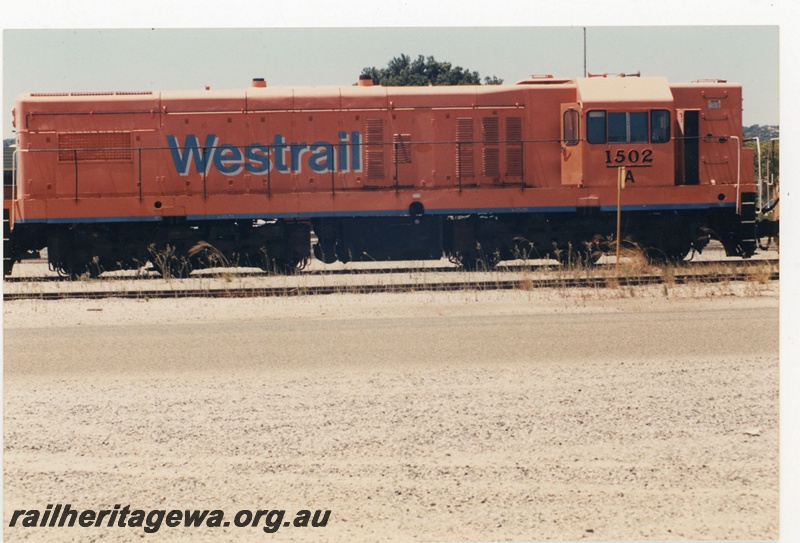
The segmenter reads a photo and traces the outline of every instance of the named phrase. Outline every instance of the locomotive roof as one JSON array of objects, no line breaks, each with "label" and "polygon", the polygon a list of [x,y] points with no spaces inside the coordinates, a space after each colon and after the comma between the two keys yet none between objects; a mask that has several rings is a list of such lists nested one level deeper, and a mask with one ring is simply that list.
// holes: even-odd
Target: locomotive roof
[{"label": "locomotive roof", "polygon": [[620,102],[632,103],[641,102],[647,102],[648,104],[661,103],[665,105],[672,103],[673,99],[672,92],[666,78],[662,77],[592,77],[577,79],[578,100],[586,105],[597,105]]},{"label": "locomotive roof", "polygon": [[532,93],[565,92],[562,101],[578,101],[587,106],[611,106],[618,103],[660,105],[667,107],[673,103],[673,91],[691,84],[670,84],[665,77],[590,77],[567,80],[532,80],[513,85],[437,86],[431,87],[338,86],[302,87],[252,87],[228,90],[204,90],[120,92],[33,93],[17,97],[26,113],[56,113],[74,110],[85,110],[89,102],[92,112],[137,111],[193,112],[206,110],[213,101],[213,109],[220,111],[319,109],[399,108],[408,107],[451,107],[457,104],[473,106],[504,106],[518,107],[529,101]]},{"label": "locomotive roof", "polygon": [[174,90],[155,92],[35,93],[18,96],[18,101],[26,112],[54,113],[89,108],[95,112],[130,111],[151,111],[182,112],[203,111],[210,107],[217,111],[319,109],[338,109],[424,107],[451,107],[457,104],[474,106],[519,105],[524,103],[528,90],[525,86],[509,85],[495,86],[477,85],[473,86],[408,87],[359,86],[325,87],[275,87],[222,90]]},{"label": "locomotive roof", "polygon": [[288,109],[321,108],[340,109],[371,107],[400,107],[412,106],[443,107],[452,106],[454,102],[481,105],[490,105],[504,103],[513,104],[523,101],[525,89],[515,86],[450,86],[428,87],[388,87],[378,86],[362,87],[358,86],[282,87],[251,88],[240,90],[218,91],[166,91],[161,93],[161,101],[173,110],[196,107],[210,98],[222,101],[233,101],[246,99],[248,109]]}]

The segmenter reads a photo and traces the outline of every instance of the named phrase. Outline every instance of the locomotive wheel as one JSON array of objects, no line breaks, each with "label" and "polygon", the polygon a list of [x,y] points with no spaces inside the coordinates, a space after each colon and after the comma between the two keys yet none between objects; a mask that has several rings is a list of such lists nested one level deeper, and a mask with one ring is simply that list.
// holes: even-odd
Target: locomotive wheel
[{"label": "locomotive wheel", "polygon": [[577,245],[570,242],[566,247],[554,244],[554,248],[550,256],[556,260],[564,267],[571,268],[575,268],[583,266],[591,266],[598,261],[602,255],[601,251],[592,249],[588,246],[582,248]]},{"label": "locomotive wheel", "polygon": [[172,253],[173,254],[163,254],[153,259],[154,266],[164,279],[173,278],[186,278],[191,274],[193,267],[189,259]]},{"label": "locomotive wheel", "polygon": [[492,271],[497,265],[500,259],[495,255],[487,255],[482,252],[472,252],[460,255],[458,258],[458,262],[465,271]]},{"label": "locomotive wheel", "polygon": [[172,257],[153,264],[164,279],[173,278],[187,278],[191,273],[193,268],[190,262],[185,259],[174,257]]},{"label": "locomotive wheel", "polygon": [[457,261],[461,268],[466,271],[477,271],[479,268],[479,261],[477,257],[473,254],[469,254],[465,255],[459,255]]},{"label": "locomotive wheel", "polygon": [[610,247],[608,239],[598,234],[596,234],[590,241],[585,243],[584,255],[584,260],[587,265],[592,266],[598,262],[600,258],[610,251]]},{"label": "locomotive wheel", "polygon": [[650,246],[646,247],[643,249],[645,256],[651,264],[657,264],[676,263],[684,260],[691,250],[691,244],[684,244],[686,245],[664,247]]},{"label": "locomotive wheel", "polygon": [[272,259],[260,267],[265,271],[272,274],[281,275],[292,275],[297,272],[302,261],[291,261],[280,259]]},{"label": "locomotive wheel", "polygon": [[231,267],[231,260],[224,253],[206,241],[199,241],[189,249],[187,262],[190,273],[192,269],[202,269],[218,267]]},{"label": "locomotive wheel", "polygon": [[270,274],[281,275],[292,275],[298,271],[300,264],[304,262],[304,259],[298,258],[294,255],[287,255],[282,251],[280,252],[281,256],[272,256],[266,247],[261,247],[257,254],[251,254],[249,258],[250,261],[264,271]]},{"label": "locomotive wheel", "polygon": [[97,263],[91,263],[81,266],[72,266],[68,268],[65,268],[61,271],[72,280],[78,280],[86,278],[94,279],[98,278],[102,271]]},{"label": "locomotive wheel", "polygon": [[158,246],[151,244],[148,248],[150,255],[150,261],[163,278],[185,278],[189,276],[193,269],[190,259],[180,250],[176,247],[168,244],[164,246]]},{"label": "locomotive wheel", "polygon": [[558,250],[554,251],[553,255],[562,267],[569,268],[578,267],[582,260],[578,252],[570,249],[564,250]]},{"label": "locomotive wheel", "polygon": [[60,275],[66,276],[71,280],[76,280],[88,278],[92,279],[96,279],[103,271],[99,263],[98,257],[94,257],[89,260],[81,262],[74,260],[67,262],[60,262],[54,265]]},{"label": "locomotive wheel", "polygon": [[335,263],[337,260],[335,244],[329,243],[323,244],[317,243],[313,245],[313,250],[315,258],[327,264]]},{"label": "locomotive wheel", "polygon": [[339,242],[337,242],[335,246],[335,254],[339,261],[345,264],[352,260],[352,246]]}]

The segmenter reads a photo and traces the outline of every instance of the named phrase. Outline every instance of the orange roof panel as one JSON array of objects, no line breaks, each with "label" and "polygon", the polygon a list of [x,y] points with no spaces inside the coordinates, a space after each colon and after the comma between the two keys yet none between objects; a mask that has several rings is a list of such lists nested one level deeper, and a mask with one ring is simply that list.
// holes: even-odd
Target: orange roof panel
[{"label": "orange roof panel", "polygon": [[591,77],[576,79],[578,91],[578,100],[586,106],[596,106],[620,103],[633,104],[637,103],[671,105],[673,101],[673,96],[666,78],[660,77]]}]

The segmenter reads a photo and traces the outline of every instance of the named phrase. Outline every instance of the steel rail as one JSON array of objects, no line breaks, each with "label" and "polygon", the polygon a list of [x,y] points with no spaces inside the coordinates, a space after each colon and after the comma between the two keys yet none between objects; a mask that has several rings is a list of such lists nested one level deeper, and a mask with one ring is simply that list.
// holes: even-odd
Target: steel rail
[{"label": "steel rail", "polygon": [[[613,288],[667,284],[712,284],[755,280],[754,276],[745,272],[735,272],[725,273],[713,272],[708,274],[688,273],[667,276],[651,274],[644,275],[573,278],[566,277],[533,279],[523,278],[472,281],[418,282],[409,282],[393,284],[383,284],[257,287],[164,289],[96,291],[89,290],[69,292],[28,292],[4,293],[3,301],[11,301],[28,299],[43,300],[123,298],[128,299],[189,298],[194,297],[221,298],[273,297],[340,294],[402,293],[418,291],[525,290],[548,288]],[[779,281],[779,271],[774,271],[761,280]]]},{"label": "steel rail", "polygon": [[[456,266],[387,267],[377,268],[360,268],[354,267],[335,270],[302,270],[297,272],[297,276],[323,276],[356,275],[414,273],[422,272],[429,273],[465,273],[463,269]],[[716,266],[723,266],[731,268],[744,268],[765,265],[779,266],[780,259],[760,259],[756,260],[728,260],[686,261],[671,265],[675,271]],[[562,265],[555,263],[544,263],[535,265],[525,264],[499,264],[492,272],[501,272],[552,270],[560,269]],[[75,281],[68,277],[52,274],[40,276],[18,276],[2,278],[5,283],[18,283],[25,282],[38,283]],[[145,273],[147,274],[109,276],[105,275],[88,281],[150,281],[163,279],[158,273]],[[254,269],[226,272],[226,275],[236,277],[253,277],[270,276],[269,272]],[[197,270],[190,278],[208,278],[218,274],[213,269]],[[593,264],[596,269],[610,268],[614,266],[614,262]]]}]

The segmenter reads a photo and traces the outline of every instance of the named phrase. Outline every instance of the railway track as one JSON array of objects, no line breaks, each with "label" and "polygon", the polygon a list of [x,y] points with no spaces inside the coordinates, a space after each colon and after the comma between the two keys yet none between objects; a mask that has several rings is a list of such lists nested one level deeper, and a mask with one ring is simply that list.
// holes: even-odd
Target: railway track
[{"label": "railway track", "polygon": [[767,261],[761,261],[750,269],[727,271],[708,269],[704,272],[684,272],[678,268],[662,274],[611,275],[587,277],[521,277],[517,275],[506,278],[496,272],[497,277],[489,280],[472,278],[453,280],[418,280],[394,282],[375,281],[358,283],[306,285],[297,282],[283,285],[229,286],[223,281],[221,286],[208,285],[196,289],[190,280],[184,280],[174,283],[168,282],[164,288],[150,288],[114,289],[93,288],[92,282],[85,282],[86,287],[78,290],[58,291],[21,290],[14,292],[4,292],[4,301],[27,299],[51,300],[116,298],[143,299],[203,297],[226,298],[249,297],[275,297],[357,293],[361,294],[378,293],[397,293],[417,291],[500,290],[529,290],[547,288],[613,288],[665,284],[676,284],[699,283],[708,284],[743,281],[779,281],[779,271]]},{"label": "railway track", "polygon": [[[464,271],[454,265],[401,266],[361,267],[351,265],[347,268],[339,269],[328,268],[301,270],[297,272],[297,276],[310,276],[363,275],[392,273],[396,274],[425,272],[438,273],[458,273]],[[676,270],[687,269],[699,269],[723,265],[728,268],[744,268],[765,264],[778,266],[779,259],[768,258],[749,260],[704,260],[696,261],[688,260],[675,265]],[[104,275],[98,280],[109,281],[150,281],[163,279],[154,269],[150,268],[140,273],[127,272],[122,274]],[[3,278],[5,283],[41,282],[39,283],[75,281],[51,272],[44,274],[40,273],[33,275],[22,275]],[[496,271],[553,270],[561,269],[558,263],[546,263],[532,264],[500,264]],[[266,277],[272,274],[254,268],[248,269],[227,269],[224,273],[230,276]],[[213,277],[220,272],[212,270],[201,270],[193,273],[190,279],[201,277]],[[613,268],[615,263],[606,261],[594,265],[598,269]],[[45,259],[31,261],[41,270],[47,270],[47,265]]]}]

